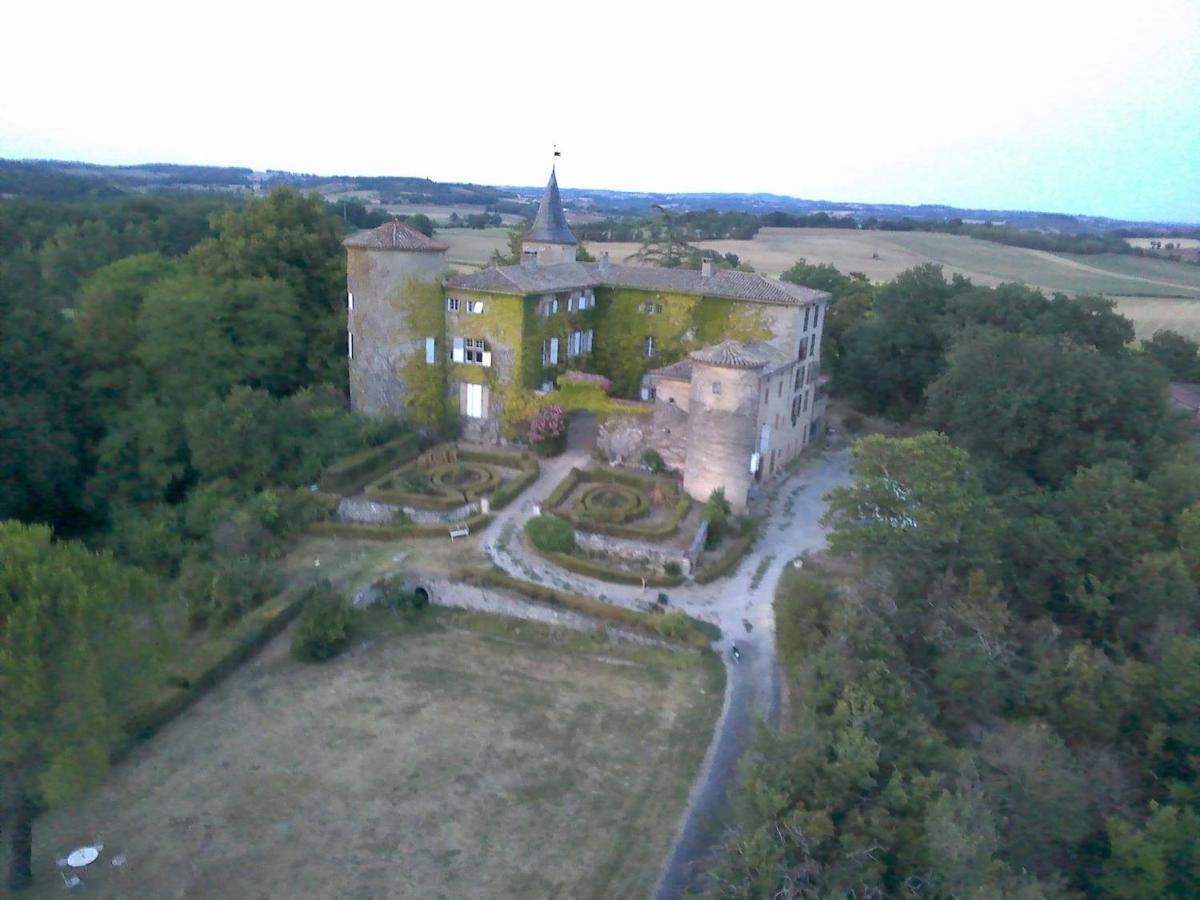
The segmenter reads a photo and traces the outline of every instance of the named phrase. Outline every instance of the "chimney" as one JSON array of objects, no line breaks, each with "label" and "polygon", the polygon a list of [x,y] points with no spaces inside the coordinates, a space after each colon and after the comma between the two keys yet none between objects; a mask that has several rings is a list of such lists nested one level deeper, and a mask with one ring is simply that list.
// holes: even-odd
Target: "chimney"
[{"label": "chimney", "polygon": [[601,252],[598,264],[598,270],[602,273],[608,272],[609,264],[609,252],[606,250]]},{"label": "chimney", "polygon": [[710,258],[703,258],[701,264],[701,275],[704,279],[712,276],[714,272],[714,261]]}]

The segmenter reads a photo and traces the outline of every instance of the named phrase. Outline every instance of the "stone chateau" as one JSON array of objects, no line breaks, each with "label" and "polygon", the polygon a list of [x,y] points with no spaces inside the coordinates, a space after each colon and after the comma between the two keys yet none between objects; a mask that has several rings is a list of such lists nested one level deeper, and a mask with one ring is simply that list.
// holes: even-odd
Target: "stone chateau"
[{"label": "stone chateau", "polygon": [[648,442],[684,472],[684,488],[700,501],[720,485],[735,508],[743,509],[754,482],[769,478],[804,449],[821,426],[825,401],[818,376],[822,331],[829,294],[752,273],[720,270],[706,260],[701,270],[621,265],[602,255],[597,263],[576,261],[578,242],[568,226],[553,169],[533,225],[524,240],[520,264],[452,275],[447,268],[446,246],[397,221],[348,237],[348,348],[352,406],[362,412],[406,416],[432,423],[458,413],[470,438],[498,441],[506,411],[528,410],[532,395],[555,389],[557,376],[569,370],[599,373],[613,380],[614,392],[654,404]]}]

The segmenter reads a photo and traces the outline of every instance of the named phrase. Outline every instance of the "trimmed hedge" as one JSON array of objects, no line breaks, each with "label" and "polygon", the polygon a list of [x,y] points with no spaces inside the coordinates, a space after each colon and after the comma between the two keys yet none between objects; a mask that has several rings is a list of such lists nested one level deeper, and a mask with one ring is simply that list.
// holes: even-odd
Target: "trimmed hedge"
[{"label": "trimmed hedge", "polygon": [[697,583],[706,584],[730,573],[738,564],[755,541],[758,529],[756,523],[745,533],[732,542],[722,557],[715,562],[702,566],[694,578]]},{"label": "trimmed hedge", "polygon": [[456,457],[461,461],[501,467],[522,471],[521,475],[497,486],[492,482],[455,492],[446,491],[432,494],[418,494],[386,487],[395,473],[388,471],[383,473],[367,486],[365,492],[367,498],[377,502],[437,511],[451,511],[489,494],[493,508],[501,509],[538,478],[540,466],[533,454],[456,448]]},{"label": "trimmed hedge", "polygon": [[490,502],[492,509],[497,510],[504,508],[516,497],[537,480],[540,473],[540,466],[530,470],[526,470],[517,478],[503,484],[491,495]]},{"label": "trimmed hedge", "polygon": [[675,534],[681,521],[687,514],[691,506],[691,498],[684,494],[676,503],[666,518],[658,524],[645,524],[641,525],[609,522],[578,516],[568,511],[563,511],[558,513],[583,529],[615,537],[634,539],[652,539],[669,537]]},{"label": "trimmed hedge", "polygon": [[[578,514],[582,520],[614,523],[623,523],[642,517],[649,512],[650,505],[645,491],[621,483],[591,483],[584,487],[578,505],[582,508]],[[602,491],[623,499],[626,504],[613,507],[606,507],[594,503],[589,507],[589,498],[595,498]]]},{"label": "trimmed hedge", "polygon": [[388,476],[367,486],[364,492],[367,499],[381,503],[402,506],[408,506],[435,511],[448,511],[460,508],[470,502],[464,493],[460,492],[457,496],[448,493],[426,494],[418,494],[388,488],[381,486],[392,481],[392,477]]},{"label": "trimmed hedge", "polygon": [[245,615],[233,625],[205,642],[195,656],[187,660],[185,666],[170,672],[170,684],[165,684],[121,726],[125,736],[113,753],[114,760],[123,757],[138,742],[151,736],[202,697],[287,627],[299,612],[307,596],[306,585],[280,593]]},{"label": "trimmed hedge", "polygon": [[703,649],[722,636],[717,626],[685,616],[690,629],[687,634],[677,639],[665,638],[658,624],[663,617],[618,606],[593,598],[522,580],[490,568],[490,570],[464,570],[453,576],[453,580],[470,585],[510,590],[531,600],[569,609],[595,618],[599,618],[644,632],[654,637]]},{"label": "trimmed hedge", "polygon": [[544,505],[546,509],[551,509],[562,503],[583,478],[583,472],[574,466],[564,478],[547,497]]},{"label": "trimmed hedge", "polygon": [[320,475],[319,484],[322,491],[343,496],[353,493],[368,483],[415,458],[421,451],[421,437],[411,432],[387,443],[362,451],[331,465]]},{"label": "trimmed hedge", "polygon": [[685,580],[682,575],[663,575],[648,573],[644,574],[632,572],[612,566],[584,557],[563,553],[546,553],[538,551],[545,558],[564,568],[577,573],[610,582],[640,586],[644,577],[647,587],[673,587],[682,584]]},{"label": "trimmed hedge", "polygon": [[306,528],[307,533],[322,536],[376,540],[394,540],[408,538],[431,538],[448,537],[450,528],[464,526],[469,527],[473,532],[489,523],[492,517],[489,515],[477,514],[457,522],[424,524],[410,523],[395,525],[372,525],[359,523],[328,521],[313,523]]},{"label": "trimmed hedge", "polygon": [[[632,539],[653,539],[669,537],[675,534],[683,518],[687,515],[692,501],[677,482],[663,477],[610,469],[594,469],[582,470],[574,467],[545,500],[545,507],[583,529],[610,536]],[[665,519],[661,523],[639,525],[605,521],[578,514],[570,510],[560,510],[556,509],[581,482],[601,482],[616,483],[650,492],[660,483],[679,493],[679,497]]]},{"label": "trimmed hedge", "polygon": [[540,515],[529,519],[525,524],[524,530],[530,542],[539,552],[556,554],[569,552],[575,548],[574,530],[570,522],[560,517],[552,515]]},{"label": "trimmed hedge", "polygon": [[460,449],[458,456],[463,460],[483,463],[521,471],[522,475],[503,483],[490,494],[490,502],[492,509],[498,510],[503,508],[528,487],[537,480],[540,474],[540,465],[536,457],[529,452],[511,453],[472,449]]}]

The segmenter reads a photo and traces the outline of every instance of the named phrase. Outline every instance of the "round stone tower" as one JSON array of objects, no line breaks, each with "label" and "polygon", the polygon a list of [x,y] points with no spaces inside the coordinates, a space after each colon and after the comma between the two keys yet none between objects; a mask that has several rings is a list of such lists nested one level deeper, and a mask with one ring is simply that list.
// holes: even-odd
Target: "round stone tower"
[{"label": "round stone tower", "polygon": [[754,354],[739,342],[728,341],[693,352],[688,411],[688,440],[684,479],[685,491],[702,503],[714,489],[723,487],[726,497],[735,511],[744,511],[754,474],[752,468],[757,447],[761,373],[768,361]]},{"label": "round stone tower", "polygon": [[449,247],[398,221],[392,221],[373,229],[356,233],[346,239],[349,378],[352,408],[372,415],[405,415],[405,385],[400,370],[415,357],[427,365],[445,365],[444,330],[444,305],[441,283],[446,270],[445,254]]}]

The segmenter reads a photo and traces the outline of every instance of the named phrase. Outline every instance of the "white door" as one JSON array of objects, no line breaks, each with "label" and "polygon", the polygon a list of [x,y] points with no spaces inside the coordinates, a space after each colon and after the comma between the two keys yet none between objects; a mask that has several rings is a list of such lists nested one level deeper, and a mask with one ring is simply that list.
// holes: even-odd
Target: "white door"
[{"label": "white door", "polygon": [[467,391],[466,396],[466,413],[467,417],[480,418],[484,417],[483,408],[483,386],[479,384],[466,384]]}]

